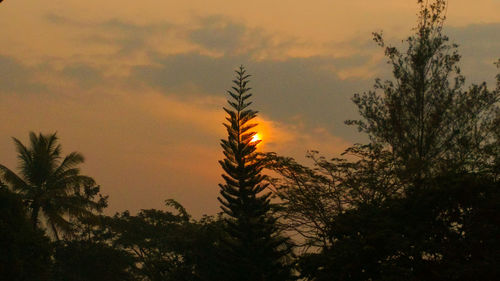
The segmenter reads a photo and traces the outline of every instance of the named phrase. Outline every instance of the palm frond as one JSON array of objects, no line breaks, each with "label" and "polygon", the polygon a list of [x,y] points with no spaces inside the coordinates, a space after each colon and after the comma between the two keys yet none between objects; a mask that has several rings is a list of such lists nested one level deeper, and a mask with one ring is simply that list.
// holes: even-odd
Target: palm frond
[{"label": "palm frond", "polygon": [[25,181],[12,171],[3,165],[0,164],[0,173],[5,182],[15,191],[20,191],[21,193],[25,193],[29,191],[30,187]]}]

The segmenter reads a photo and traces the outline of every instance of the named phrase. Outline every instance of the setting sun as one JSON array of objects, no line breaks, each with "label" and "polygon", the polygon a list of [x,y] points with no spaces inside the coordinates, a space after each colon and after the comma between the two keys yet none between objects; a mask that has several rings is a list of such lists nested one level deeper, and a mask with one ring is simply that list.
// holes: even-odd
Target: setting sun
[{"label": "setting sun", "polygon": [[261,141],[262,140],[260,135],[257,133],[252,137],[252,138],[250,142],[253,143],[259,141]]}]

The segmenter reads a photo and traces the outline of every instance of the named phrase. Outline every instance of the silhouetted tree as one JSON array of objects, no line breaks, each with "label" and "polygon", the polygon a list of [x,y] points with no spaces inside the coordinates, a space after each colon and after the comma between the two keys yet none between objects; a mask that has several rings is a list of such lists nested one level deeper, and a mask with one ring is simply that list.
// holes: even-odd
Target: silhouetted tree
[{"label": "silhouetted tree", "polygon": [[271,169],[279,175],[270,181],[282,203],[278,208],[281,218],[278,222],[283,228],[299,233],[303,252],[311,248],[315,249],[330,246],[334,238],[330,236],[329,229],[331,224],[339,214],[365,204],[379,205],[386,200],[395,196],[399,196],[401,187],[395,176],[395,169],[392,155],[380,147],[371,145],[355,145],[345,151],[343,155],[349,155],[349,160],[343,157],[328,159],[319,155],[318,151],[309,151],[306,156],[314,163],[312,168],[299,164],[293,158],[280,156],[274,153],[267,153],[262,155],[265,160],[266,168]]},{"label": "silhouetted tree", "polygon": [[56,143],[58,139],[55,133],[50,135],[37,134],[30,132],[30,147],[26,147],[18,139],[14,138],[19,160],[19,175],[0,164],[0,175],[11,189],[19,193],[29,207],[32,225],[35,229],[39,225],[41,217],[56,239],[59,240],[58,230],[68,235],[72,230],[72,224],[68,219],[94,215],[93,211],[98,211],[106,206],[106,198],[100,196],[99,200],[94,200],[99,191],[99,187],[95,186],[94,180],[90,177],[81,175],[78,167],[84,160],[83,156],[77,152],[73,152],[63,158],[61,154],[61,145]]},{"label": "silhouetted tree", "polygon": [[186,234],[183,230],[185,224],[189,223],[189,216],[183,207],[173,200],[166,202],[168,206],[174,207],[179,213],[152,209],[148,210],[141,210],[136,216],[130,215],[128,211],[116,215],[110,223],[112,229],[115,233],[114,243],[133,254],[135,258],[138,270],[138,274],[147,280],[155,281],[158,280],[190,280],[191,268],[189,264],[186,264],[182,254],[178,250],[183,239],[187,239]]},{"label": "silhouetted tree", "polygon": [[111,281],[115,280],[118,281],[137,280],[133,274],[134,264],[134,258],[128,252],[112,246],[107,243],[93,240],[73,240],[71,241],[63,241],[56,243],[54,254],[54,258],[53,278],[50,280],[59,281],[95,281],[102,280]]},{"label": "silhouetted tree", "polygon": [[9,191],[4,184],[0,180],[0,280],[20,281],[25,280],[51,280],[51,249],[50,240],[45,236],[41,230],[33,228],[28,218],[20,196]]},{"label": "silhouetted tree", "polygon": [[500,256],[496,250],[500,246],[497,238],[500,234],[499,205],[500,183],[482,175],[448,174],[425,183],[420,188],[405,197],[388,199],[379,205],[365,204],[338,215],[329,227],[329,236],[334,238],[331,246],[323,248],[321,252],[307,254],[301,258],[301,267],[303,275],[313,280],[398,280],[497,280],[500,276]]},{"label": "silhouetted tree", "polygon": [[493,214],[498,213],[498,170],[499,87],[494,91],[488,90],[485,83],[464,89],[464,79],[457,65],[460,57],[456,50],[457,46],[448,44],[448,38],[442,34],[446,1],[437,0],[429,4],[420,1],[419,22],[414,34],[406,40],[409,49],[402,52],[392,46],[386,47],[381,35],[375,34],[375,41],[384,48],[393,69],[394,81],[377,80],[374,91],[354,96],[353,101],[358,106],[362,120],[346,122],[357,126],[370,137],[370,144],[351,147],[345,152],[357,156],[359,160],[336,158],[329,160],[311,154],[315,167],[308,168],[297,163],[292,159],[271,154],[267,154],[268,166],[284,177],[273,182],[278,188],[278,194],[284,201],[284,216],[296,230],[312,242],[305,245],[317,246],[316,251],[303,255],[300,260],[303,277],[314,280],[498,280],[499,255],[490,249],[499,247],[493,237],[499,234],[498,223]]},{"label": "silhouetted tree", "polygon": [[492,140],[492,124],[500,96],[498,92],[488,90],[485,83],[471,86],[468,90],[463,90],[465,79],[457,65],[460,59],[456,44],[448,44],[448,37],[442,34],[446,4],[446,0],[436,0],[429,4],[425,1],[419,0],[420,8],[418,24],[413,35],[406,40],[408,47],[406,51],[400,51],[396,47],[386,46],[381,34],[374,33],[374,39],[385,51],[393,70],[394,79],[383,82],[377,78],[374,90],[360,95],[356,94],[353,99],[363,119],[346,123],[357,125],[360,131],[367,133],[373,143],[389,148],[397,163],[400,171],[399,176],[418,185],[424,178],[434,176],[448,170],[482,171],[488,167],[492,160],[491,156],[481,152]]},{"label": "silhouetted tree", "polygon": [[221,275],[218,267],[214,265],[214,257],[218,255],[220,242],[223,234],[222,221],[206,217],[200,221],[191,220],[187,212],[180,204],[173,200],[166,200],[167,207],[173,207],[175,211],[150,209],[140,211],[135,217],[126,212],[116,215],[106,223],[113,233],[111,240],[112,244],[131,253],[135,259],[136,267],[136,277],[142,280],[203,281],[221,280]]},{"label": "silhouetted tree", "polygon": [[[493,156],[495,159],[491,168],[493,176],[498,180],[500,180],[500,109],[498,107],[495,113],[495,118],[492,124],[492,130],[494,133],[494,140],[491,144],[489,148],[485,152]],[[497,95],[500,95],[500,72],[496,75],[497,80],[496,91]],[[496,63],[498,69],[500,70],[500,58]]]},{"label": "silhouetted tree", "polygon": [[275,224],[276,220],[270,212],[270,192],[264,193],[267,186],[261,173],[264,165],[257,159],[256,148],[258,142],[252,142],[252,137],[256,134],[252,130],[257,124],[251,122],[256,116],[257,112],[249,108],[251,103],[249,99],[252,95],[248,86],[249,76],[242,66],[236,71],[236,76],[232,90],[228,91],[230,108],[224,108],[228,116],[225,125],[229,137],[220,142],[226,159],[219,161],[226,174],[222,175],[226,184],[220,184],[220,200],[222,210],[228,215],[227,224],[228,239],[224,242],[223,262],[222,266],[227,280],[249,280],[253,281],[266,280],[286,280],[290,278],[290,268],[284,263],[289,250],[285,239],[281,237],[278,229]]}]

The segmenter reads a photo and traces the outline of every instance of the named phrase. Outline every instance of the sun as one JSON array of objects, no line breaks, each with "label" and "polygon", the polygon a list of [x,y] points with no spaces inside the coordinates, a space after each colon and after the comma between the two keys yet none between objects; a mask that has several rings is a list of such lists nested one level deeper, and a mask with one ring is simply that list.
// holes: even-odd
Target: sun
[{"label": "sun", "polygon": [[258,134],[260,133],[256,133],[252,138],[250,142],[251,143],[257,142],[262,140],[260,135]]}]

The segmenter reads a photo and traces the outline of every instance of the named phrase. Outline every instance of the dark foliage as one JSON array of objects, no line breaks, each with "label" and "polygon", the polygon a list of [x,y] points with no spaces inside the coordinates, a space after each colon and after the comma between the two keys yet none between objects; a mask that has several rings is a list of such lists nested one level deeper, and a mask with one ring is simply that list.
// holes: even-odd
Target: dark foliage
[{"label": "dark foliage", "polygon": [[60,239],[60,232],[66,235],[71,235],[73,231],[73,224],[71,220],[94,216],[96,211],[101,211],[107,204],[107,198],[100,195],[99,190],[93,179],[87,176],[81,175],[78,166],[85,160],[80,153],[73,152],[62,158],[61,154],[62,148],[55,133],[50,135],[36,134],[30,131],[30,144],[27,148],[19,139],[13,138],[18,153],[19,165],[19,174],[0,164],[0,176],[10,189],[20,194],[24,202],[29,208],[31,220],[34,229],[41,226],[45,223],[45,229],[49,231],[56,240]]},{"label": "dark foliage", "polygon": [[118,281],[136,280],[131,272],[134,264],[132,256],[128,253],[122,250],[114,248],[106,244],[93,241],[76,240],[74,241],[58,242],[55,248],[54,256],[53,281],[97,281],[101,280]]},{"label": "dark foliage", "polygon": [[0,279],[12,281],[29,280],[51,280],[50,276],[51,256],[51,248],[48,237],[45,236],[41,230],[33,228],[29,220],[21,199],[18,195],[10,192],[0,180]]},{"label": "dark foliage", "polygon": [[177,212],[157,210],[142,210],[135,217],[126,212],[109,219],[107,223],[113,233],[112,243],[118,247],[132,254],[136,265],[136,275],[142,280],[173,280],[177,281],[214,280],[220,280],[220,274],[218,268],[214,266],[213,256],[217,256],[221,237],[223,235],[221,221],[206,217],[198,222],[190,220],[189,216],[182,206],[173,200],[167,200],[167,206],[174,207]]},{"label": "dark foliage", "polygon": [[498,245],[494,237],[499,235],[498,207],[499,143],[499,88],[489,91],[485,83],[464,88],[465,79],[458,68],[459,56],[456,45],[448,43],[448,38],[442,32],[446,2],[442,0],[419,2],[421,6],[416,32],[406,40],[408,49],[403,51],[385,44],[381,34],[375,34],[374,39],[385,51],[393,70],[393,79],[384,82],[377,80],[373,91],[355,95],[353,99],[363,119],[346,122],[355,125],[371,139],[368,145],[355,145],[344,152],[349,156],[328,160],[314,153],[308,154],[314,164],[313,168],[302,166],[292,159],[271,154],[265,155],[268,167],[279,173],[282,177],[271,181],[277,188],[277,193],[283,201],[282,214],[284,225],[296,231],[305,238],[305,254],[299,259],[303,276],[311,280],[498,280],[499,256],[496,252]]},{"label": "dark foliage", "polygon": [[472,175],[451,175],[434,179],[407,197],[388,200],[381,205],[367,204],[338,216],[331,226],[332,245],[323,249],[321,253],[307,255],[302,261],[303,275],[316,280],[497,280],[500,276],[500,255],[497,250],[499,248],[500,224],[499,214],[500,184],[488,178]]},{"label": "dark foliage", "polygon": [[226,159],[219,161],[226,174],[222,175],[226,184],[220,184],[221,189],[219,198],[223,212],[228,215],[227,224],[228,239],[224,240],[224,251],[221,257],[221,265],[225,274],[225,280],[249,280],[253,281],[266,280],[288,280],[290,276],[290,268],[285,265],[285,260],[290,250],[285,239],[281,237],[275,223],[275,219],[270,212],[270,192],[264,193],[268,184],[262,183],[265,177],[260,173],[264,166],[259,160],[255,152],[258,142],[252,142],[252,137],[256,134],[251,130],[258,124],[250,122],[256,117],[257,112],[248,108],[252,103],[248,100],[252,95],[247,85],[249,76],[242,66],[236,72],[236,76],[232,90],[228,91],[230,109],[224,108],[228,116],[227,123],[223,123],[227,130],[228,138],[220,142]]},{"label": "dark foliage", "polygon": [[442,33],[445,16],[446,0],[424,1],[419,0],[420,7],[418,24],[413,35],[406,40],[407,50],[400,50],[395,47],[386,45],[381,34],[374,33],[374,39],[384,50],[393,71],[393,78],[385,81],[377,79],[373,91],[354,95],[353,99],[363,120],[350,121],[346,123],[357,125],[360,131],[367,133],[373,143],[387,147],[394,156],[400,178],[414,184],[427,177],[435,176],[447,171],[465,170],[478,172],[488,170],[493,160],[491,155],[483,152],[492,145],[492,131],[500,97],[498,92],[488,90],[485,83],[464,89],[465,79],[458,66],[460,58],[456,44],[450,44],[447,36]]}]

